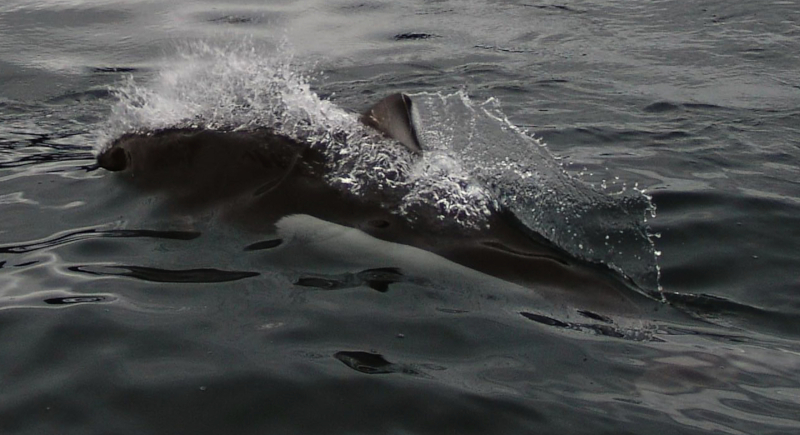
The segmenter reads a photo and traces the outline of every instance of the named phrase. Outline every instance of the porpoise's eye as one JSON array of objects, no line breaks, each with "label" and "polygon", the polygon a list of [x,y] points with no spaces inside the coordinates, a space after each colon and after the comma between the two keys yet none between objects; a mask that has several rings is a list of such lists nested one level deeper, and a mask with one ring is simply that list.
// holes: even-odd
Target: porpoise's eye
[{"label": "porpoise's eye", "polygon": [[376,219],[374,220],[370,220],[368,223],[371,227],[376,228],[381,228],[379,229],[387,228],[390,226],[390,222],[382,219]]},{"label": "porpoise's eye", "polygon": [[110,171],[121,171],[127,168],[128,164],[128,156],[124,149],[120,147],[112,147],[100,154],[97,160],[100,167]]}]

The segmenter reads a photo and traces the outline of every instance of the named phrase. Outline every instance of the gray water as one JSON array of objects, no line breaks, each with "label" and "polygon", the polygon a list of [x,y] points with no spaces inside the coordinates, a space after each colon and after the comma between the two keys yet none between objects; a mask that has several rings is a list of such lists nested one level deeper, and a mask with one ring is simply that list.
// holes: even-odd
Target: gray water
[{"label": "gray water", "polygon": [[[76,0],[31,1],[5,0],[0,11],[0,433],[643,433],[791,434],[800,431],[800,255],[800,169],[800,5],[796,2],[396,2],[284,1],[188,2]],[[434,210],[451,231],[480,229],[483,211],[496,205],[511,209],[522,223],[579,259],[601,260],[614,269],[602,273],[620,290],[612,295],[547,278],[547,271],[530,271],[525,284],[482,273],[418,248],[378,240],[360,231],[308,216],[291,216],[262,234],[230,224],[230,210],[216,208],[176,215],[166,199],[137,191],[106,171],[93,169],[95,154],[123,131],[199,123],[209,128],[291,120],[240,100],[261,88],[276,91],[284,113],[307,115],[312,136],[348,125],[347,111],[359,111],[392,92],[405,91],[420,103],[418,114],[429,152],[422,164],[409,163],[401,153],[372,150],[327,181],[343,190],[369,189],[398,167],[410,171],[409,195],[384,205],[408,220],[436,194],[444,205]],[[617,223],[630,229],[635,255],[591,256]]]}]

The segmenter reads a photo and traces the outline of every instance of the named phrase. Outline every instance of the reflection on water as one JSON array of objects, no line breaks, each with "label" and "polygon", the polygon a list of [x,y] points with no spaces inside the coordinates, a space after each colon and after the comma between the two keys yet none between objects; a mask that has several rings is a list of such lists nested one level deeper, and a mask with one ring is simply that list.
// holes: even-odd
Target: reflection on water
[{"label": "reflection on water", "polygon": [[[797,208],[798,32],[796,5],[728,2],[638,4],[586,1],[563,5],[440,1],[426,4],[334,1],[204,4],[190,2],[9,0],[0,5],[0,364],[3,378],[0,425],[3,433],[631,433],[795,433],[800,431],[800,372]],[[623,297],[598,303],[591,287],[562,288],[547,275],[570,267],[569,262],[538,270],[527,288],[472,270],[430,253],[301,216],[255,233],[229,225],[221,209],[179,214],[158,197],[136,193],[93,165],[92,151],[115,98],[111,92],[129,74],[137,85],[152,83],[165,63],[175,62],[175,42],[205,40],[232,44],[245,35],[268,47],[286,37],[294,48],[294,71],[320,71],[311,86],[343,108],[359,111],[381,96],[397,91],[449,95],[462,91],[474,101],[496,98],[512,123],[535,131],[571,175],[598,186],[604,181],[648,189],[659,215],[648,222],[659,252],[666,303]],[[378,218],[363,227],[391,233],[394,224]],[[219,110],[211,101],[197,111]],[[514,248],[495,246],[510,256]]]}]

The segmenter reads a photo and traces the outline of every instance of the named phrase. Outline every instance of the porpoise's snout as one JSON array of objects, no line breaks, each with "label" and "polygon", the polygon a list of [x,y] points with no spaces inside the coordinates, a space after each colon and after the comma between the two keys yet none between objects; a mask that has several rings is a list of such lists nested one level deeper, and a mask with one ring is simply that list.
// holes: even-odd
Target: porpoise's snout
[{"label": "porpoise's snout", "polygon": [[105,150],[97,156],[97,161],[98,165],[103,168],[110,171],[121,171],[127,168],[129,161],[128,156],[124,149],[117,146],[115,146]]}]

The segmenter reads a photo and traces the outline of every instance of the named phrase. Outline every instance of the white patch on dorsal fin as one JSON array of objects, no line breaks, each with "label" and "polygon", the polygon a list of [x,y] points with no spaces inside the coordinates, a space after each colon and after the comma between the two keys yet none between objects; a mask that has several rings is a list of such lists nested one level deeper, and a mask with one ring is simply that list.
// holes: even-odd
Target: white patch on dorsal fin
[{"label": "white patch on dorsal fin", "polygon": [[412,100],[407,95],[400,93],[395,93],[381,100],[369,109],[362,115],[361,120],[364,124],[374,128],[404,145],[413,153],[418,154],[422,154],[422,148],[417,137],[416,130],[413,124],[412,117]]}]

